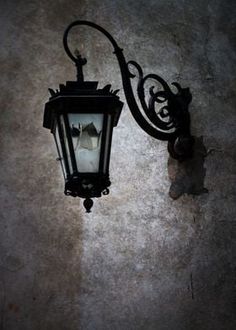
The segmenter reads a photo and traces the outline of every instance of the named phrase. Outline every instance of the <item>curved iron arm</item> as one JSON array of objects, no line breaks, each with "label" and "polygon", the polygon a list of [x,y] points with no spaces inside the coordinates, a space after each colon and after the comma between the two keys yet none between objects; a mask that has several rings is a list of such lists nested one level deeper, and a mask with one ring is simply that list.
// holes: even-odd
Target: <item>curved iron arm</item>
[{"label": "curved iron arm", "polygon": [[[89,26],[99,31],[105,35],[111,43],[114,48],[114,54],[116,55],[120,68],[125,96],[130,110],[134,118],[140,127],[149,135],[159,140],[169,141],[168,146],[168,150],[173,157],[179,159],[183,159],[191,155],[193,142],[193,138],[190,133],[190,116],[188,110],[188,106],[191,101],[192,96],[188,88],[182,89],[178,83],[173,83],[178,91],[176,94],[173,93],[167,83],[159,76],[155,74],[149,74],[143,77],[143,72],[139,64],[134,61],[126,62],[123,51],[118,45],[114,38],[102,27],[90,21],[78,20],[71,23],[66,29],[64,33],[63,42],[64,48],[67,54],[77,66],[77,76],[79,81],[83,81],[83,77],[82,66],[87,62],[80,55],[74,56],[69,49],[67,40],[69,31],[76,26],[84,25]],[[149,121],[145,118],[136,101],[130,80],[136,76],[129,71],[130,64],[134,66],[138,73],[138,84],[137,91],[143,110]],[[146,102],[144,88],[145,82],[149,79],[153,79],[163,87],[163,91],[154,92],[154,85],[149,90],[150,98],[148,104]],[[155,103],[164,103],[168,103],[161,108],[157,113],[155,109]]]}]

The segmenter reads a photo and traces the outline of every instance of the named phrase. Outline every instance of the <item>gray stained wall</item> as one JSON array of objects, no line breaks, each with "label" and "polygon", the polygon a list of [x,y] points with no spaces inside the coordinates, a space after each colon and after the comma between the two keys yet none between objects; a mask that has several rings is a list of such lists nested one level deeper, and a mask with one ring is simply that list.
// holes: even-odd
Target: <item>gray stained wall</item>
[{"label": "gray stained wall", "polygon": [[[225,1],[117,0],[19,1],[7,0],[0,3],[1,26],[0,73],[0,151],[0,203],[1,207],[0,230],[0,330],[103,330],[107,329],[128,330],[206,330],[236,329],[235,311],[236,307],[235,218],[235,147],[236,55],[235,51],[236,33],[236,3],[232,0]],[[196,197],[185,195],[174,201],[168,195],[169,185],[166,144],[151,138],[136,125],[126,105],[114,134],[110,171],[112,184],[109,195],[95,201],[92,214],[85,214],[81,200],[63,196],[64,186],[52,135],[42,127],[43,108],[48,98],[47,87],[57,88],[58,84],[75,78],[75,69],[62,48],[62,36],[67,24],[76,19],[89,19],[110,31],[124,51],[127,60],[133,59],[140,63],[146,73],[153,72],[161,75],[169,82],[178,81],[185,87],[190,87],[193,94],[191,109],[193,135],[203,138],[207,149],[214,149],[205,159],[206,174],[205,186],[210,192]],[[87,28],[77,28],[69,40],[88,60],[85,76],[90,80],[100,80],[100,87],[111,82],[114,89],[121,88],[120,97],[124,100],[118,65],[107,40],[102,35]]]}]

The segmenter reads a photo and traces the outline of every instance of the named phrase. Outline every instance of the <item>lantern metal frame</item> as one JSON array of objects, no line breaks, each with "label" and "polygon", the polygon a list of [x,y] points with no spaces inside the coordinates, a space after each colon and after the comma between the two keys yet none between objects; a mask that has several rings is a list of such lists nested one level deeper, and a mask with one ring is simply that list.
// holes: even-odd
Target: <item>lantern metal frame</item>
[{"label": "lantern metal frame", "polygon": [[[109,177],[109,165],[112,137],[112,129],[117,125],[123,105],[116,93],[110,90],[110,85],[105,86],[103,89],[97,89],[98,82],[83,82],[79,81],[75,82],[68,81],[65,85],[61,84],[59,90],[55,91],[50,89],[51,96],[45,107],[43,126],[51,130],[54,135],[57,148],[62,167],[65,166],[65,187],[64,194],[69,196],[85,198],[84,205],[88,213],[93,205],[91,198],[100,197],[109,193],[109,187],[111,183]],[[99,167],[97,173],[85,172],[80,172],[75,157],[75,153],[72,138],[71,126],[69,125],[68,114],[103,114],[103,119],[101,141],[101,149],[99,155]],[[60,142],[61,152],[55,134],[56,126],[58,129],[58,135]],[[65,135],[64,137],[61,117],[62,115],[65,127]],[[68,152],[67,149],[68,148],[70,156],[71,166],[69,166]],[[68,147],[66,148],[66,140]]]},{"label": "lantern metal frame", "polygon": [[[180,161],[184,160],[191,157],[193,152],[194,138],[191,134],[190,127],[190,116],[188,108],[192,98],[189,88],[182,88],[177,82],[171,83],[177,89],[176,93],[172,92],[171,88],[163,78],[156,74],[148,74],[144,76],[141,66],[135,61],[126,61],[122,50],[118,45],[114,38],[102,27],[90,21],[78,20],[73,22],[66,28],[63,38],[63,43],[65,51],[71,60],[75,63],[77,70],[77,82],[67,82],[66,86],[60,84],[60,90],[54,91],[50,88],[51,97],[45,108],[43,127],[50,128],[54,134],[55,125],[55,121],[59,122],[59,116],[64,113],[74,112],[78,114],[78,101],[84,111],[80,113],[91,112],[91,105],[95,107],[97,113],[99,107],[96,102],[100,103],[103,109],[109,109],[110,104],[114,112],[113,123],[113,127],[117,125],[123,104],[116,95],[118,91],[110,91],[111,85],[107,85],[102,89],[97,89],[97,82],[92,82],[84,81],[83,68],[87,61],[77,51],[74,56],[68,46],[68,34],[73,27],[83,25],[91,27],[105,35],[112,45],[119,65],[122,79],[123,88],[127,103],[132,115],[140,127],[149,135],[159,140],[168,141],[168,150],[171,156]],[[72,139],[67,116],[64,114],[66,132],[73,170],[73,176],[66,177],[65,190],[65,194],[85,198],[84,205],[88,213],[93,205],[91,198],[100,196],[109,193],[108,187],[110,186],[109,173],[109,165],[111,142],[111,135],[108,153],[108,163],[107,172],[102,174],[86,173],[78,173],[73,147]],[[137,89],[137,96],[141,105],[141,110],[139,107],[134,94],[131,81],[135,76],[131,71],[131,67],[136,68],[138,80]],[[147,102],[146,82],[151,79],[155,81],[161,89],[155,90],[154,86],[150,87],[148,92],[149,98]],[[64,143],[61,138],[61,143],[62,151],[65,157],[66,152]],[[101,159],[104,159],[104,149],[101,149]],[[65,163],[66,171],[69,174],[69,165]],[[59,124],[59,135],[62,136],[62,129]],[[156,104],[162,105],[160,109],[156,110]],[[93,182],[92,189],[88,187],[90,182]],[[102,139],[106,138],[102,135]]]}]

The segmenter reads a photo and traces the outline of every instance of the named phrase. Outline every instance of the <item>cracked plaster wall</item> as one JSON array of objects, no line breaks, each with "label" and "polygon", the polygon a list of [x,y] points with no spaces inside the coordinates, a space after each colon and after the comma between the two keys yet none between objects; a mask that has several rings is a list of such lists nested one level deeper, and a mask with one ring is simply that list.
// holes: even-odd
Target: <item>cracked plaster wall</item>
[{"label": "cracked plaster wall", "polygon": [[[235,1],[210,0],[206,1],[140,0],[104,0],[18,1],[8,0],[0,3],[1,37],[0,63],[1,67],[0,91],[0,186],[1,217],[0,222],[0,330],[103,330],[107,329],[128,330],[144,330],[235,329],[236,288],[235,239],[235,141],[236,11]],[[85,214],[80,200],[63,196],[63,182],[52,137],[42,126],[43,107],[48,98],[47,87],[57,88],[58,84],[75,78],[75,69],[61,47],[64,28],[74,19],[89,19],[109,30],[124,50],[127,60],[133,59],[140,63],[146,73],[155,72],[166,78],[169,83],[177,80],[185,87],[190,86],[194,99],[191,105],[192,129],[194,135],[203,136],[206,147],[216,149],[205,160],[206,173],[205,184],[210,193],[194,197],[185,195],[174,201],[168,196],[169,182],[167,168],[168,156],[165,143],[152,139],[139,129],[126,106],[114,134],[110,171],[112,183],[110,194],[96,201],[91,214]],[[119,70],[109,44],[99,33],[82,28],[73,34],[71,40],[88,59],[85,75],[88,79],[101,81],[101,86],[111,82],[114,89],[121,87]],[[124,101],[122,88],[120,95]]]}]

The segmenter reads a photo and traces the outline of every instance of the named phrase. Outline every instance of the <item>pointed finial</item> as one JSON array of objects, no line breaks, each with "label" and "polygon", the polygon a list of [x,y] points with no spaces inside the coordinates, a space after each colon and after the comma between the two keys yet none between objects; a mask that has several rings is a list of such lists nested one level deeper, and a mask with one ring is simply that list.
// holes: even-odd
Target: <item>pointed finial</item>
[{"label": "pointed finial", "polygon": [[76,57],[76,59],[75,63],[77,68],[77,78],[78,82],[83,82],[84,80],[83,72],[82,68],[87,62],[86,58],[82,58],[82,57],[78,49],[75,49],[74,53]]},{"label": "pointed finial", "polygon": [[80,51],[76,48],[74,52],[75,57],[76,55],[77,60],[81,66],[85,65],[87,62],[86,58],[82,58]]}]

